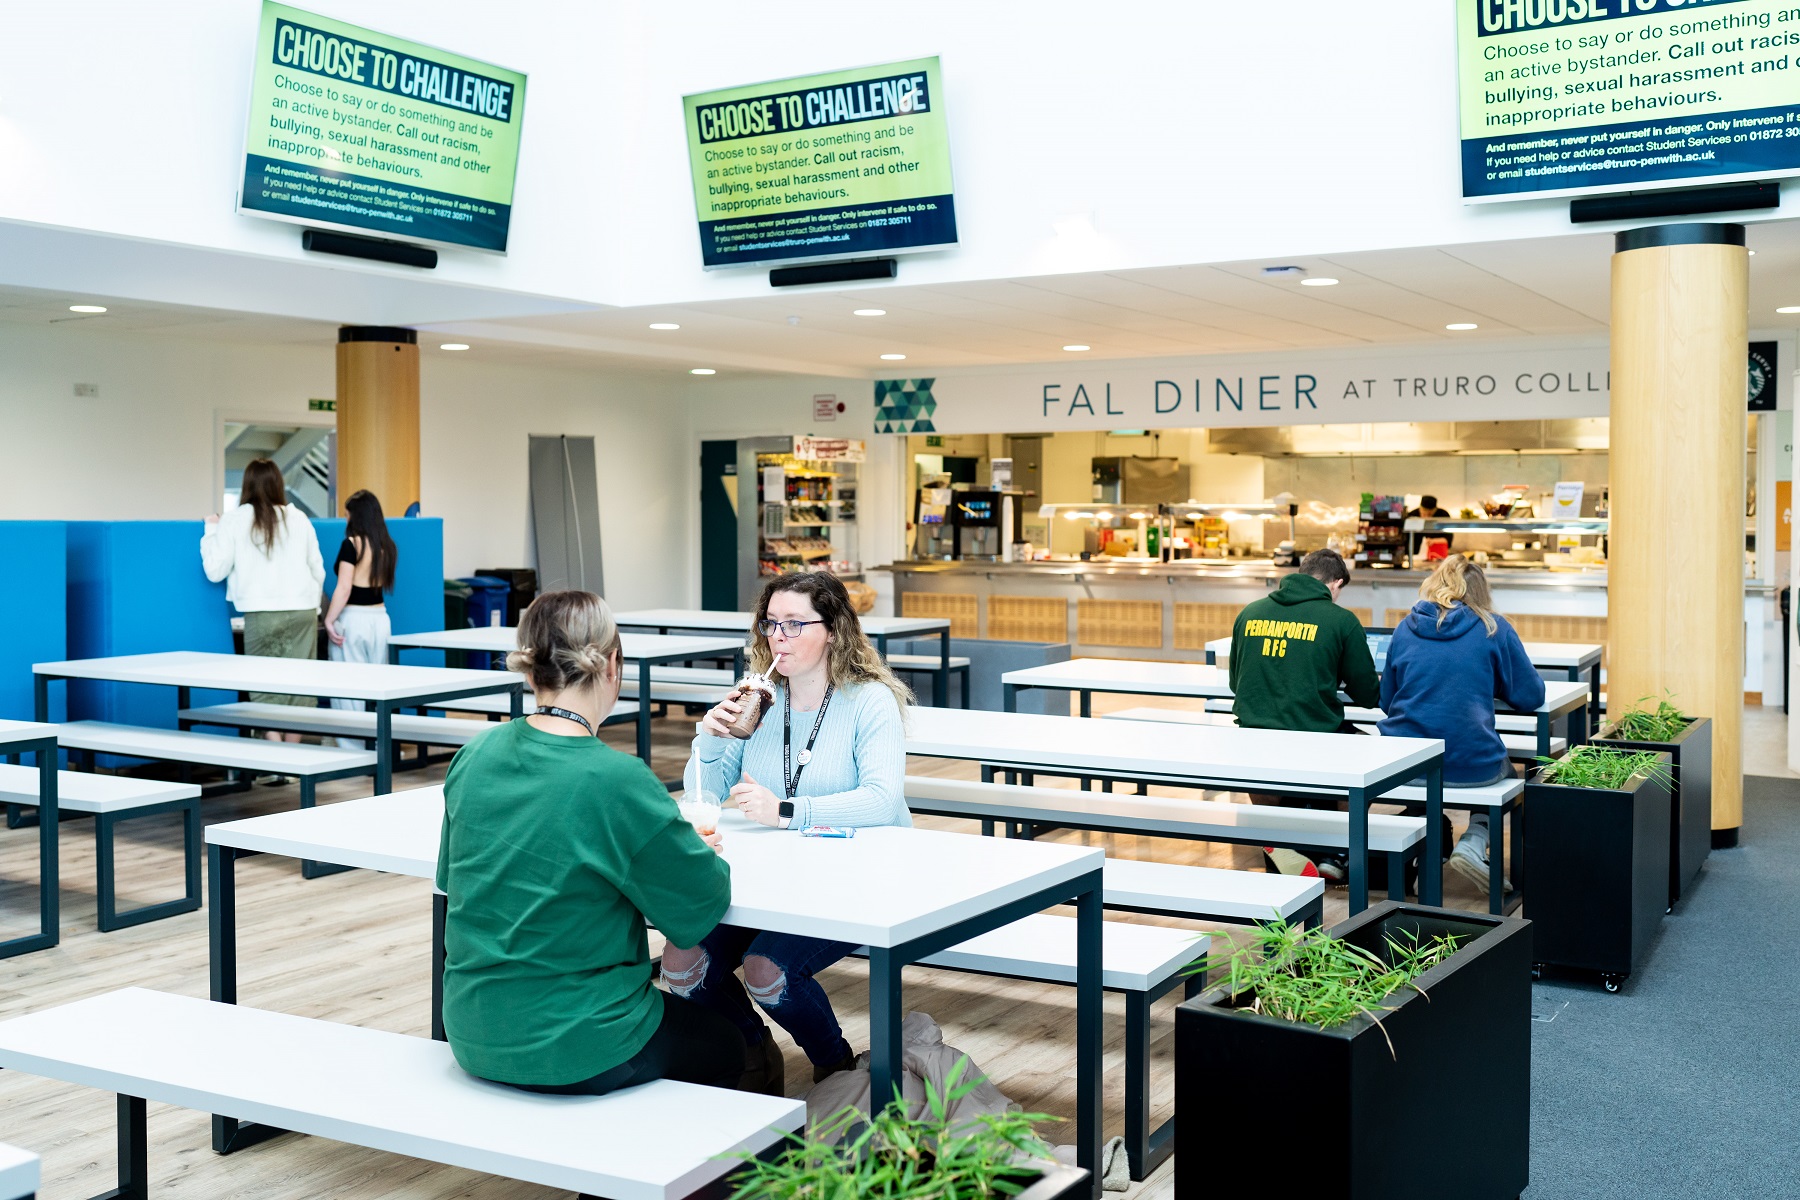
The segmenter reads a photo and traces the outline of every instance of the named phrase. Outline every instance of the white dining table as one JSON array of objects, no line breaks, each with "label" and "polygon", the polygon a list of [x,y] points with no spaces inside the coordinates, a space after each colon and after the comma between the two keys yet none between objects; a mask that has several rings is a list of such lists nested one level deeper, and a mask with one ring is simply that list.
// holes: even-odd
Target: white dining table
[{"label": "white dining table", "polygon": [[393,758],[392,716],[398,711],[435,701],[506,692],[511,694],[514,717],[522,712],[522,683],[517,677],[492,671],[240,655],[213,652],[175,651],[33,664],[36,716],[44,721],[49,708],[49,684],[56,679],[79,679],[173,687],[177,690],[177,711],[187,710],[192,689],[253,692],[362,701],[377,712],[375,789],[379,794],[391,789]]},{"label": "white dining table", "polygon": [[[1078,917],[1077,1018],[1077,1129],[1082,1162],[1091,1168],[1098,1154],[1100,1124],[1101,912],[1103,850],[904,827],[861,828],[852,838],[824,838],[764,827],[729,809],[721,816],[722,852],[732,869],[731,902],[720,923],[866,946],[869,960],[872,1095],[887,1096],[898,1080],[901,1061],[902,971],[905,966],[1019,918],[1061,903],[1075,903]],[[235,861],[251,854],[274,854],[435,880],[444,807],[442,785],[211,825],[207,830],[212,1000],[237,1003]],[[446,898],[439,892],[433,899],[433,1036],[441,1039],[443,944]]]},{"label": "white dining table", "polygon": [[0,959],[55,946],[59,939],[59,814],[57,793],[59,760],[56,723],[0,720],[0,758],[12,763],[25,754],[34,755],[39,772],[38,806],[36,812],[38,827],[40,931],[35,934],[17,936],[0,942]]},{"label": "white dining table", "polygon": [[[638,702],[647,711],[651,701],[652,668],[658,665],[719,658],[732,658],[735,677],[743,674],[743,643],[741,638],[674,636],[621,632],[621,659],[638,664]],[[477,626],[468,628],[397,635],[389,639],[389,660],[395,663],[404,648],[505,654],[517,648],[517,628],[509,626]],[[650,721],[640,718],[637,724],[637,756],[645,762],[650,762]]]},{"label": "white dining table", "polygon": [[[1092,716],[1092,697],[1094,693],[1148,695],[1201,699],[1233,699],[1227,668],[1196,663],[1102,658],[1079,658],[1005,672],[1002,676],[1004,711],[1016,712],[1018,692],[1034,689],[1076,692],[1082,717]],[[1545,701],[1524,715],[1534,716],[1539,756],[1549,757],[1555,722],[1566,719],[1568,744],[1572,747],[1586,741],[1589,686],[1585,682],[1545,681]],[[1499,704],[1497,711],[1516,711]]]},{"label": "white dining table", "polygon": [[916,707],[906,713],[905,750],[910,755],[966,760],[981,763],[984,780],[998,770],[1029,775],[1036,772],[1160,782],[1176,786],[1264,792],[1322,792],[1347,797],[1349,814],[1349,907],[1352,914],[1362,911],[1368,903],[1368,808],[1388,791],[1423,778],[1426,788],[1426,845],[1420,866],[1419,892],[1422,903],[1437,904],[1441,899],[1441,835],[1443,741],[1434,739],[1349,737],[1333,734],[1220,727],[1183,727],[1179,738],[1157,723],[1099,721],[1078,717]]},{"label": "white dining table", "polygon": [[[923,637],[935,634],[940,638],[941,667],[933,669],[933,704],[943,706],[948,704],[949,686],[951,622],[946,618],[860,616],[858,620],[864,633],[885,658],[890,639]],[[677,629],[737,634],[740,639],[747,639],[756,614],[742,611],[659,608],[615,613],[615,620],[621,628],[653,629],[662,634]]]}]

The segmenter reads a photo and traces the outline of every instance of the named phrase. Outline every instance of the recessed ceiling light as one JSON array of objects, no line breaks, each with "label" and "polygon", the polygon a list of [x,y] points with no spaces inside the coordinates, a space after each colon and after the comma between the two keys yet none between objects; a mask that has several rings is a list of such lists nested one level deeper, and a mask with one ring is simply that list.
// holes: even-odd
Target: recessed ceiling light
[{"label": "recessed ceiling light", "polygon": [[471,347],[467,344],[461,343],[446,343],[440,345],[440,349],[446,351],[466,351]]},{"label": "recessed ceiling light", "polygon": [[1775,311],[1780,314],[1793,314],[1800,313],[1800,306],[1787,306],[1777,308]]},{"label": "recessed ceiling light", "polygon": [[1330,277],[1314,277],[1303,279],[1299,282],[1304,286],[1320,287],[1329,286],[1335,286],[1340,282],[1338,279]]},{"label": "recessed ceiling light", "polygon": [[1090,346],[1083,344],[1069,344],[1062,347],[1063,351],[1074,352],[1090,351]]},{"label": "recessed ceiling light", "polygon": [[1459,322],[1447,324],[1444,329],[1451,331],[1468,331],[1478,329],[1478,324],[1467,322]]},{"label": "recessed ceiling light", "polygon": [[886,315],[886,310],[879,308],[860,308],[853,311],[853,315],[864,317],[877,317]]},{"label": "recessed ceiling light", "polygon": [[886,353],[879,356],[882,360],[891,361],[901,361],[905,359],[907,355],[896,353]]},{"label": "recessed ceiling light", "polygon": [[678,330],[682,327],[679,324],[666,322],[658,322],[649,324],[649,328],[653,330],[670,331]]},{"label": "recessed ceiling light", "polygon": [[90,314],[100,314],[105,313],[109,310],[104,306],[94,305],[79,304],[69,306],[69,311],[77,313]]},{"label": "recessed ceiling light", "polygon": [[708,376],[716,374],[715,369],[707,368],[694,368],[690,370],[690,374],[697,375],[704,375]]}]

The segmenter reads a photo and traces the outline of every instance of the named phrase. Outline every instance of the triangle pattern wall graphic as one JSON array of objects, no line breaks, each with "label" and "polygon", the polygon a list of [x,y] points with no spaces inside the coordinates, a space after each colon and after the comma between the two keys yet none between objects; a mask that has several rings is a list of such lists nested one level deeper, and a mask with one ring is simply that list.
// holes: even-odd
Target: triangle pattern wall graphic
[{"label": "triangle pattern wall graphic", "polygon": [[879,380],[874,383],[875,432],[900,434],[936,432],[932,419],[938,404],[932,393],[933,378],[924,379]]}]

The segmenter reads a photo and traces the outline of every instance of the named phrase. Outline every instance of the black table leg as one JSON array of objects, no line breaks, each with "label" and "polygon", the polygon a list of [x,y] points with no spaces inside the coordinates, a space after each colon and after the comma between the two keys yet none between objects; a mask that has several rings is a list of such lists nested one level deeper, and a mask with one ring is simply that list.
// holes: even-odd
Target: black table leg
[{"label": "black table leg", "polygon": [[1442,759],[1438,758],[1426,770],[1426,826],[1425,853],[1419,869],[1419,896],[1423,904],[1436,906],[1442,903],[1441,895],[1443,774]]},{"label": "black table leg", "polygon": [[902,965],[897,955],[889,948],[869,947],[870,978],[870,1034],[871,1110],[878,1111],[894,1098],[898,1091],[903,1061],[901,1026],[901,983]]},{"label": "black table leg", "polygon": [[[209,885],[208,910],[210,972],[210,998],[217,1003],[237,1004],[237,965],[235,887],[235,862],[240,857],[249,857],[257,852],[209,843],[207,849]],[[214,1113],[212,1120],[213,1148],[217,1154],[228,1154],[286,1132],[276,1127],[239,1121],[235,1118]]]},{"label": "black table leg", "polygon": [[1366,790],[1362,788],[1350,788],[1347,793],[1348,823],[1348,909],[1351,916],[1368,908],[1368,803]]},{"label": "black table leg", "polygon": [[377,755],[375,789],[376,795],[388,795],[392,789],[393,751],[392,719],[395,707],[391,701],[383,700],[377,703]]},{"label": "black table leg", "polygon": [[651,763],[651,728],[649,718],[651,699],[652,668],[649,659],[640,659],[639,664],[639,675],[638,698],[640,709],[640,718],[637,728],[637,755],[646,764]]},{"label": "black table leg", "polygon": [[948,697],[951,649],[951,638],[950,631],[947,627],[940,632],[941,648],[941,667],[933,676],[933,700],[935,707],[948,707]]},{"label": "black table leg", "polygon": [[[36,756],[39,773],[38,806],[33,818],[38,826],[40,933],[12,938],[0,943],[0,959],[53,947],[59,943],[60,901],[58,770],[58,745],[54,736],[15,744],[18,753],[31,752]],[[29,821],[21,820],[18,825],[29,825]]]},{"label": "black table leg", "polygon": [[1003,683],[1003,710],[1007,712],[1016,712],[1018,685],[1010,683]]},{"label": "black table leg", "polygon": [[1094,1197],[1100,1196],[1099,1154],[1102,1131],[1101,1059],[1102,1055],[1102,1011],[1103,897],[1096,874],[1088,889],[1077,897],[1077,1023],[1076,1135],[1077,1165],[1091,1172]]},{"label": "black table leg", "polygon": [[432,899],[432,949],[431,1036],[434,1040],[447,1041],[443,1023],[443,981],[445,961],[445,936],[447,917],[447,895],[434,891]]}]

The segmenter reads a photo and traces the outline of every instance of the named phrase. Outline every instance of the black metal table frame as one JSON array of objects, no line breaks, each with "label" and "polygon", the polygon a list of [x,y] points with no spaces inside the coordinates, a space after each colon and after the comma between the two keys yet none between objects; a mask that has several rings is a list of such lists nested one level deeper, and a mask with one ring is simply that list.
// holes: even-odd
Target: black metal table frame
[{"label": "black metal table frame", "polygon": [[[1064,883],[1053,885],[892,947],[870,947],[870,1029],[885,1030],[885,1036],[871,1038],[872,1096],[893,1092],[903,1053],[901,1035],[902,968],[949,947],[1055,905],[1070,903],[1077,908],[1077,1106],[1078,1164],[1092,1171],[1098,1196],[1098,1156],[1102,1115],[1100,1087],[1102,998],[1103,871],[1097,867]],[[263,852],[207,843],[210,999],[223,1003],[237,1004],[235,861]],[[442,1019],[444,944],[447,898],[434,890],[432,904],[432,1038],[445,1041]],[[217,1114],[213,1116],[214,1151],[226,1155],[285,1131]]]},{"label": "black metal table frame", "polygon": [[[394,743],[392,733],[392,716],[400,711],[429,705],[433,701],[456,699],[502,692],[510,692],[512,716],[522,715],[522,680],[491,685],[468,685],[394,699],[368,700],[356,697],[336,697],[321,693],[284,693],[310,696],[315,699],[347,698],[360,700],[367,706],[372,705],[377,715],[375,781],[376,794],[386,794],[392,790]],[[48,685],[54,680],[82,679],[100,682],[133,682],[128,681],[97,679],[87,676],[66,676],[34,671],[34,705],[37,721],[47,721],[49,706]],[[189,709],[192,690],[229,690],[211,688],[205,684],[149,686],[176,686],[178,712]],[[334,775],[320,775],[320,779],[338,777]]]},{"label": "black metal table frame", "polygon": [[0,959],[53,947],[59,943],[59,821],[58,788],[59,747],[55,734],[39,734],[19,737],[0,736],[0,752],[11,762],[28,753],[35,755],[39,772],[39,796],[37,810],[39,853],[40,930],[37,934],[22,935],[0,942]]}]

